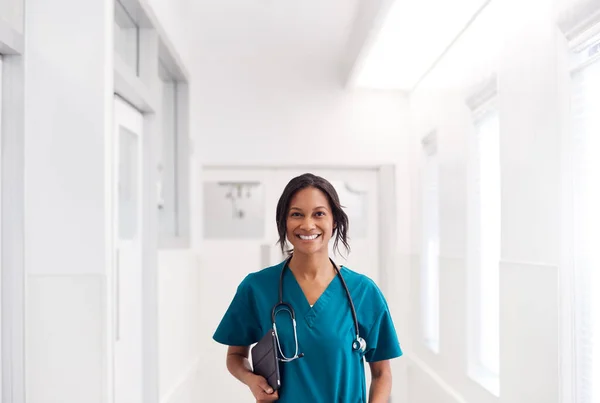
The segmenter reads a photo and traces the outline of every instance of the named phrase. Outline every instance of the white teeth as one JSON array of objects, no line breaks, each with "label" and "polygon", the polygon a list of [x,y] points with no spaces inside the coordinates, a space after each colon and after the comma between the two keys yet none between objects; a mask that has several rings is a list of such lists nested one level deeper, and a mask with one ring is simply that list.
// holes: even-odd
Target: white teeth
[{"label": "white teeth", "polygon": [[317,238],[319,234],[314,234],[316,235],[307,236],[299,235],[299,237],[303,240],[313,240]]}]

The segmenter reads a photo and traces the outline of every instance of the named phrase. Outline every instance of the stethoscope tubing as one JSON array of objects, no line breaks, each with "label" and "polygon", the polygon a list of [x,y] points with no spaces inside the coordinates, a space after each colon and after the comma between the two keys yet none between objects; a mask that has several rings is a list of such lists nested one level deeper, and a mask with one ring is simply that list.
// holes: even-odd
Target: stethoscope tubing
[{"label": "stethoscope tubing", "polygon": [[[289,362],[294,360],[303,356],[303,354],[298,354],[299,348],[296,327],[296,321],[295,312],[291,305],[283,301],[283,282],[285,270],[289,268],[289,264],[291,257],[286,260],[280,275],[279,288],[279,300],[277,304],[273,306],[271,314],[272,322],[277,342],[278,349],[281,356],[280,361]],[[295,343],[295,352],[294,356],[288,358],[283,353],[279,340],[275,319],[279,307],[281,307],[290,314],[293,323]],[[349,303],[355,328],[356,338],[353,342],[353,349],[363,351],[366,347],[364,341],[360,336],[359,326],[354,304],[346,283],[338,267],[330,257],[329,259],[342,283],[344,289]],[[354,348],[356,342],[360,348]]]}]

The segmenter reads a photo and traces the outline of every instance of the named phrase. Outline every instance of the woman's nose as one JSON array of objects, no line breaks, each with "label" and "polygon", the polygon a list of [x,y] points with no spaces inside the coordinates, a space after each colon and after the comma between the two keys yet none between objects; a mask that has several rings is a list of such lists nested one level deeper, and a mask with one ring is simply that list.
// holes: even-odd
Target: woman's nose
[{"label": "woman's nose", "polygon": [[306,217],[303,221],[302,219],[301,227],[302,229],[307,230],[311,230],[315,228],[314,220],[310,217]]}]

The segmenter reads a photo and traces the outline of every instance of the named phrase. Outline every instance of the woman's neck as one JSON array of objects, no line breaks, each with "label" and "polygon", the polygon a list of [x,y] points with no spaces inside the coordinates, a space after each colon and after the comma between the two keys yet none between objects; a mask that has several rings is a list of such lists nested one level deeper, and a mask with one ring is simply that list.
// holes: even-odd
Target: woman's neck
[{"label": "woman's neck", "polygon": [[290,270],[298,277],[307,280],[314,280],[321,277],[329,277],[333,268],[327,253],[320,253],[307,255],[299,253],[294,253],[290,261],[289,266]]}]

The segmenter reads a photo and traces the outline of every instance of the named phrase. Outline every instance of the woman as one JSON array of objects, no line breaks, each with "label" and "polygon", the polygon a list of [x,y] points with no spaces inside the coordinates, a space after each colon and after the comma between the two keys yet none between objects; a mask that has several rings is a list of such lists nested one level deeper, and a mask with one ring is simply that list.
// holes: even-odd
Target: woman
[{"label": "woman", "polygon": [[[338,195],[333,186],[323,178],[310,174],[305,174],[290,180],[278,202],[276,218],[282,252],[286,250],[287,240],[294,246],[289,259],[277,265],[248,275],[239,286],[235,296],[214,335],[216,342],[228,345],[227,368],[232,375],[248,386],[258,402],[278,401],[288,403],[367,403],[364,361],[369,363],[372,379],[368,403],[381,403],[388,402],[392,385],[390,359],[401,356],[402,352],[385,299],[375,283],[368,278],[345,267],[336,267],[330,258],[328,246],[330,239],[334,236],[334,249],[338,250],[340,241],[349,251],[347,238],[348,217],[341,207]],[[293,359],[280,362],[281,386],[276,392],[263,377],[253,374],[248,358],[250,346],[260,340],[272,327],[272,309],[279,301],[280,281],[282,286],[282,299],[295,310],[296,333],[289,314],[278,309],[275,314],[280,357]],[[359,349],[357,341],[362,336],[367,347]],[[358,324],[357,331],[350,301],[353,303]]]}]

